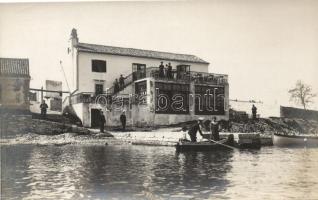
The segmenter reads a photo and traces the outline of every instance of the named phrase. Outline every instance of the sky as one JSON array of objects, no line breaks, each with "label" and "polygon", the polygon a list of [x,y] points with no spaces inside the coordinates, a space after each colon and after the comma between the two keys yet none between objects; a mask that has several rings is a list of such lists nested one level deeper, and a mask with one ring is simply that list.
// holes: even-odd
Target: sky
[{"label": "sky", "polygon": [[[296,106],[289,99],[288,89],[292,89],[298,79],[313,87],[314,93],[318,93],[318,0],[269,0],[265,1],[257,0],[212,0],[210,1],[149,1],[127,2],[45,3],[0,3],[0,57],[30,58],[31,87],[40,88],[44,83],[46,79],[63,81],[63,88],[67,90],[65,79],[59,62],[62,61],[66,74],[70,74],[71,70],[68,61],[69,57],[67,53],[71,29],[76,27],[80,42],[155,50],[178,53],[193,54],[211,63],[209,71],[215,73],[229,74],[230,99],[249,100],[257,100],[276,107],[283,106]],[[309,108],[318,110],[318,97]]]}]

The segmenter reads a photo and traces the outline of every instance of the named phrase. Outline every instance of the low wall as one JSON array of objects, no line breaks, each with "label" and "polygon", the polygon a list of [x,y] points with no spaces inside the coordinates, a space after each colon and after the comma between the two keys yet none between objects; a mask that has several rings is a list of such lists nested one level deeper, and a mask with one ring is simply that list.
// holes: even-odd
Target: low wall
[{"label": "low wall", "polygon": [[312,110],[308,110],[296,108],[290,107],[285,107],[281,106],[280,109],[280,117],[285,118],[296,118],[310,120],[314,120],[318,121],[318,111]]}]

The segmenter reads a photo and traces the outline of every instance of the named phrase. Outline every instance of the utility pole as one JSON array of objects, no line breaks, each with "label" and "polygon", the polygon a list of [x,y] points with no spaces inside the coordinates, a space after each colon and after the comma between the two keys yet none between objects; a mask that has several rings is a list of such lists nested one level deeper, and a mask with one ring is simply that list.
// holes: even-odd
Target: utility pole
[{"label": "utility pole", "polygon": [[41,88],[41,104],[43,101],[43,85]]}]

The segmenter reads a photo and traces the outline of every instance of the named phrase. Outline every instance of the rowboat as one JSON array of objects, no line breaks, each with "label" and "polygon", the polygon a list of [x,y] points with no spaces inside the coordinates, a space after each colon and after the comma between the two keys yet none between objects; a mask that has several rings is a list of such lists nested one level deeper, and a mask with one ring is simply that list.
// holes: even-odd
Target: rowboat
[{"label": "rowboat", "polygon": [[209,141],[193,142],[189,141],[181,140],[175,145],[177,151],[206,151],[225,150],[230,150],[234,148],[232,147],[234,144],[233,135],[228,136],[230,137],[214,142],[215,141]]},{"label": "rowboat", "polygon": [[295,146],[312,147],[318,147],[318,138],[317,136],[301,135],[289,135],[279,134],[275,133],[274,135],[273,133],[273,144],[276,146]]}]

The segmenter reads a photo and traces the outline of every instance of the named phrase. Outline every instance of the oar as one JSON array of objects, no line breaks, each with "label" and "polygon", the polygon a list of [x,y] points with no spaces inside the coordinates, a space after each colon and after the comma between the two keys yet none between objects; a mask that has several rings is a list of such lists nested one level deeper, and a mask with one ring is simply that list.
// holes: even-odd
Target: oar
[{"label": "oar", "polygon": [[232,149],[234,150],[239,149],[225,144],[224,144],[211,139],[209,140],[215,143],[219,144]]}]

